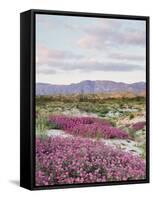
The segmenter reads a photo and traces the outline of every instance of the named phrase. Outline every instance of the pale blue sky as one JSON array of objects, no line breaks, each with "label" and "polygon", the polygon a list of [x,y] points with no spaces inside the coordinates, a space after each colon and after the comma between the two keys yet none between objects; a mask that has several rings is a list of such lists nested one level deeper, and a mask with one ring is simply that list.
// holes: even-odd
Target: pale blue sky
[{"label": "pale blue sky", "polygon": [[36,81],[41,82],[57,84],[66,84],[78,82],[85,80],[110,80],[120,82],[125,82],[129,83],[141,81],[145,81],[145,46],[146,42],[145,27],[145,21],[139,20],[125,20],[117,19],[97,18],[66,16],[36,14],[36,19]]}]

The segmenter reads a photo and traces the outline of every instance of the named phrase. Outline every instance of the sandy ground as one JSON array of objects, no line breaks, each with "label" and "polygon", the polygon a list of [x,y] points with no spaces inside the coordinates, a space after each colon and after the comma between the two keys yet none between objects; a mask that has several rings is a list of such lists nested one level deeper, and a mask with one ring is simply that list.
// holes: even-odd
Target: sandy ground
[{"label": "sandy ground", "polygon": [[73,109],[65,111],[62,112],[62,114],[70,116],[85,117],[98,117],[98,115],[94,113],[89,113],[78,110],[80,109],[74,108]]},{"label": "sandy ground", "polygon": [[[138,143],[134,141],[127,139],[129,140],[121,139],[101,139],[100,141],[105,143],[105,144],[122,150],[128,152],[130,152],[137,155],[141,155],[142,152],[140,148],[137,147]],[[51,129],[52,130],[48,130],[47,133],[48,136],[57,137],[57,136],[64,137],[73,137],[73,136],[64,132],[63,130]]]},{"label": "sandy ground", "polygon": [[142,150],[138,147],[137,148],[138,144],[138,143],[134,141],[130,140],[120,139],[106,139],[108,140],[104,139],[101,139],[101,141],[105,142],[106,145],[109,145],[119,149],[123,150],[127,152],[130,152],[134,154],[140,155],[142,154]]},{"label": "sandy ground", "polygon": [[68,137],[74,137],[72,135],[65,133],[63,130],[51,129],[47,131],[47,135],[50,136],[57,137],[55,136]]}]

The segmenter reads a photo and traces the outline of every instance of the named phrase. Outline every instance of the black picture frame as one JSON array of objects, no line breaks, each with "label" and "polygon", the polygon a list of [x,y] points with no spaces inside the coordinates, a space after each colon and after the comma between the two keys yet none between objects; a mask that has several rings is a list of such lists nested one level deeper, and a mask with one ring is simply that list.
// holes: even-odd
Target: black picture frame
[{"label": "black picture frame", "polygon": [[[26,188],[30,190],[49,189],[62,188],[87,187],[96,186],[119,185],[128,184],[149,183],[149,135],[149,16],[137,16],[127,15],[107,14],[95,13],[75,12],[65,11],[43,10],[39,10],[33,9],[28,11],[22,12],[20,15],[20,186]],[[35,186],[35,123],[35,118],[33,117],[35,112],[35,42],[35,18],[36,14],[46,14],[66,16],[90,17],[103,18],[127,19],[142,20],[146,20],[146,179],[140,180],[118,181],[101,183],[79,184],[58,185],[48,186]]]}]

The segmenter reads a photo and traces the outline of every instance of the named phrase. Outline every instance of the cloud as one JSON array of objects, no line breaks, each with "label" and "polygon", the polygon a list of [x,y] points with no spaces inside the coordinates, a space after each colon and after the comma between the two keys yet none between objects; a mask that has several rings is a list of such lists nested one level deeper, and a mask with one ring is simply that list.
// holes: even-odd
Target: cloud
[{"label": "cloud", "polygon": [[[77,42],[77,47],[71,51],[66,50],[49,48],[39,43],[36,47],[36,63],[38,68],[37,73],[44,74],[53,74],[62,73],[66,71],[74,71],[76,70],[80,72],[92,72],[96,71],[103,72],[116,72],[143,71],[145,66],[145,52],[143,56],[145,48],[145,32],[142,27],[137,29],[137,27],[131,26],[131,20],[128,26],[123,26],[123,21],[115,19],[102,19],[95,23],[87,24],[80,25],[80,30],[77,24],[71,27],[67,26],[68,29],[72,30],[72,36],[75,30],[79,30],[79,36],[80,38]],[[97,50],[88,54],[88,49],[91,50],[95,49]],[[128,46],[132,46],[132,50]],[[80,48],[79,50],[78,45]]]},{"label": "cloud", "polygon": [[78,45],[82,48],[96,48],[97,49],[102,48],[102,41],[100,40],[101,39],[95,36],[88,35],[84,37],[80,39],[79,38]]},{"label": "cloud", "polygon": [[146,57],[145,59],[145,55],[141,55],[135,54],[127,53],[121,52],[123,53],[110,53],[108,56],[112,59],[123,61],[123,60],[130,61],[141,61],[139,62],[145,61]]},{"label": "cloud", "polygon": [[36,73],[39,74],[56,74],[57,72],[57,70],[55,69],[53,69],[48,66],[37,65],[36,69]]},{"label": "cloud", "polygon": [[83,56],[80,54],[75,54],[69,51],[54,49],[48,48],[44,46],[38,45],[36,48],[36,64],[39,65],[49,65],[53,63],[55,61],[63,61],[68,60],[81,59]]},{"label": "cloud", "polygon": [[94,70],[101,71],[107,71],[118,72],[133,71],[137,70],[141,70],[144,68],[140,65],[132,64],[131,63],[127,64],[128,63],[115,62],[117,63],[113,62],[94,62],[96,63],[92,62],[94,63],[89,63],[89,66],[87,62],[86,69],[86,70],[90,70],[90,71]]},{"label": "cloud", "polygon": [[[133,46],[145,47],[146,36],[145,33],[145,25],[144,27],[144,31],[142,27],[141,29],[134,26],[131,21],[131,27],[125,28],[124,25],[123,21],[119,20],[107,20],[105,19],[100,22],[93,24],[95,25],[86,26],[83,28],[84,32],[84,34],[77,42],[78,45],[82,48],[92,48],[100,50],[103,49],[108,50],[106,49],[114,47],[116,48],[120,47]],[[135,25],[135,26],[136,26],[136,22]]]},{"label": "cloud", "polygon": [[[117,63],[113,62],[103,62],[89,61],[85,61],[83,62],[77,62],[73,63],[73,65],[66,63],[61,67],[61,69],[72,70],[78,70],[86,72],[93,71],[111,71],[115,72],[120,71],[130,71],[141,70],[142,68],[142,66],[140,65],[122,63],[116,62]],[[59,65],[60,67],[60,64]]]},{"label": "cloud", "polygon": [[145,46],[146,41],[144,40],[146,40],[146,36],[144,31],[140,32],[135,30],[131,30],[127,31],[127,32],[123,34],[124,33],[120,33],[113,39],[116,39],[116,43],[120,43],[120,45],[127,44],[125,45],[130,45]]},{"label": "cloud", "polygon": [[59,73],[67,71],[74,71],[76,70],[80,72],[80,73],[83,72],[89,73],[87,72],[93,72],[97,71],[102,72],[123,72],[131,71],[144,70],[142,65],[133,64],[129,63],[113,62],[101,62],[86,60],[82,61],[63,61],[65,62],[59,61],[52,61],[51,65],[46,67],[46,68],[42,66],[40,66],[40,68],[42,67],[42,69],[38,71],[43,74],[51,73],[52,74]]},{"label": "cloud", "polygon": [[37,73],[40,74],[53,74],[62,73],[66,71],[74,71],[76,70],[80,72],[92,72],[96,71],[113,72],[123,72],[140,70],[144,70],[143,65],[145,63],[139,64],[134,64],[133,61],[142,61],[145,59],[143,56],[130,54],[123,53],[121,54],[117,53],[113,53],[109,54],[107,59],[102,61],[101,59],[96,60],[96,57],[87,58],[87,57],[80,54],[76,54],[68,51],[61,50],[48,48],[44,46],[40,45],[39,44],[36,48],[36,63]]}]

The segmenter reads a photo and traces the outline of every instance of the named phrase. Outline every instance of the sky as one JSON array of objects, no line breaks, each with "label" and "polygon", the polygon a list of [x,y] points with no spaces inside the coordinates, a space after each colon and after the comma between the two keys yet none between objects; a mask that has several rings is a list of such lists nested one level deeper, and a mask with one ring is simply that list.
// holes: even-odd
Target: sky
[{"label": "sky", "polygon": [[37,14],[36,17],[36,82],[56,84],[64,84],[77,83],[84,80],[109,80],[119,82],[132,83],[141,81],[145,81],[146,63],[146,22],[142,20],[133,20],[102,18],[97,18],[72,16],[68,16]]}]

